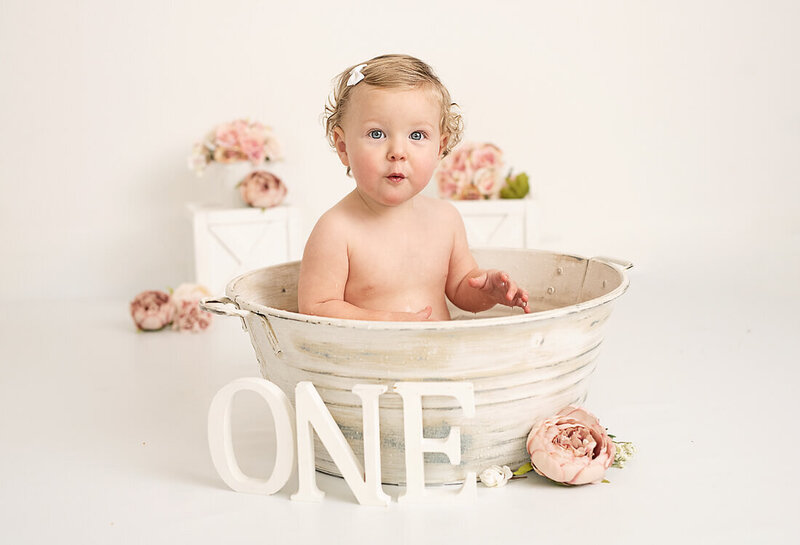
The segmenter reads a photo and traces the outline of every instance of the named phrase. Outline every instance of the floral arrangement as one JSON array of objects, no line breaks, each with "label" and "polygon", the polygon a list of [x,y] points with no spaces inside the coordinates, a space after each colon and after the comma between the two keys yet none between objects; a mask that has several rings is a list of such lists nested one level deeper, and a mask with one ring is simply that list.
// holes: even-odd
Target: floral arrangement
[{"label": "floral arrangement", "polygon": [[281,203],[287,194],[287,190],[281,179],[269,172],[261,170],[257,170],[247,175],[238,185],[242,200],[250,206],[264,209],[272,207]]},{"label": "floral arrangement", "polygon": [[211,294],[204,286],[197,284],[184,283],[170,293],[157,290],[147,290],[137,295],[130,304],[130,312],[135,325],[141,331],[156,331],[171,325],[173,330],[197,332],[208,328],[213,315],[199,308],[200,299]]},{"label": "floral arrangement", "polygon": [[229,163],[248,161],[255,165],[270,161],[274,161],[282,157],[281,147],[271,128],[259,122],[240,119],[231,122],[220,124],[208,133],[203,140],[194,144],[192,152],[189,158],[189,168],[200,176],[210,162]]},{"label": "floral arrangement", "polygon": [[513,176],[511,170],[504,176],[503,153],[496,145],[488,143],[464,143],[442,160],[436,174],[440,197],[458,200],[472,200],[506,198],[523,198],[529,191],[529,177],[524,172]]},{"label": "floral arrangement", "polygon": [[609,435],[594,415],[579,407],[568,406],[552,417],[539,422],[533,426],[527,439],[526,446],[531,462],[512,472],[508,466],[493,466],[483,471],[478,477],[486,487],[496,487],[505,485],[510,479],[523,475],[531,470],[556,482],[568,485],[576,485],[603,482],[606,470],[610,467],[622,468],[635,452],[632,442],[614,442],[614,435]]}]

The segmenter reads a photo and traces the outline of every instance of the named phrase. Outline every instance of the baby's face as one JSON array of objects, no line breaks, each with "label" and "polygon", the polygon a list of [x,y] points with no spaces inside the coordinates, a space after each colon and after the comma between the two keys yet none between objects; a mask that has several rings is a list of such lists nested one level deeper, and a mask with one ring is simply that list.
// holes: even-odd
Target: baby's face
[{"label": "baby's face", "polygon": [[440,129],[440,104],[434,91],[427,87],[408,89],[384,89],[362,84],[353,90],[341,127],[336,128],[334,134],[335,147],[343,164],[350,167],[360,193],[366,198],[381,206],[395,206],[406,201],[418,193],[427,185],[438,162],[444,142]]}]

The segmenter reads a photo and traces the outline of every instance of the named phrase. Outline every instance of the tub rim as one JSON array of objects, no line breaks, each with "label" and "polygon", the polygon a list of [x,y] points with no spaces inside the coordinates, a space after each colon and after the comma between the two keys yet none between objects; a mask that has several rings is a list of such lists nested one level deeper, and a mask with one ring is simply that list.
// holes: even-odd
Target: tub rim
[{"label": "tub rim", "polygon": [[236,285],[245,278],[270,268],[299,263],[297,260],[248,271],[232,279],[227,285],[225,291],[227,298],[239,308],[267,317],[271,317],[297,322],[341,328],[363,330],[385,330],[440,331],[468,329],[493,325],[510,325],[522,323],[543,321],[573,314],[610,303],[624,293],[629,286],[629,280],[626,270],[632,267],[631,262],[604,257],[596,257],[588,258],[578,255],[545,250],[511,248],[507,249],[491,248],[473,248],[477,250],[506,251],[558,255],[586,261],[588,265],[590,261],[600,262],[616,270],[621,276],[620,286],[599,297],[575,304],[543,311],[502,316],[443,321],[404,322],[400,321],[375,321],[337,318],[303,314],[248,301],[235,293]]}]

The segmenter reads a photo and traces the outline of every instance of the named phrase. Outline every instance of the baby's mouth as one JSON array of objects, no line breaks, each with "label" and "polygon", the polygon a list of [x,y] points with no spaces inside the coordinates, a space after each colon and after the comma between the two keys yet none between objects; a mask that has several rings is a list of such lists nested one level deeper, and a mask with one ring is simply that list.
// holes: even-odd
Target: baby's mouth
[{"label": "baby's mouth", "polygon": [[393,173],[387,176],[387,178],[391,181],[395,183],[398,183],[402,181],[405,177],[403,174],[399,173]]}]

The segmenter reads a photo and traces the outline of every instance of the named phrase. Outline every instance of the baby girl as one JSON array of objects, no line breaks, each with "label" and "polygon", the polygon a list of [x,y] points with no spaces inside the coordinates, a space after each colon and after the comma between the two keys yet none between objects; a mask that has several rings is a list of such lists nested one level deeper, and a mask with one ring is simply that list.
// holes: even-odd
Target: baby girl
[{"label": "baby girl", "polygon": [[383,55],[342,72],[326,110],[327,137],[357,187],[320,218],[307,241],[301,265],[298,290],[299,312],[309,314],[350,319],[396,321],[450,320],[445,297],[461,309],[473,312],[485,311],[497,304],[520,307],[528,313],[528,295],[504,271],[480,269],[469,250],[461,214],[447,201],[419,194],[429,182],[438,163],[459,142],[463,125],[446,88],[426,63],[406,55]]}]

